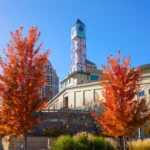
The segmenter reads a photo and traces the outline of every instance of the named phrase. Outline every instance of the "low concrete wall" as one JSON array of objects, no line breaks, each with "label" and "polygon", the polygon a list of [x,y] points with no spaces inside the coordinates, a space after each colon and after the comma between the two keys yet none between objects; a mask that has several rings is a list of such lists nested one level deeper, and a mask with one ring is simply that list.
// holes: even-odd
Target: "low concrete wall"
[{"label": "low concrete wall", "polygon": [[[41,137],[28,137],[27,140],[27,150],[48,150],[47,147],[48,143],[48,139],[49,139],[51,148],[50,150],[57,150],[54,147],[54,142],[55,142],[57,138]],[[23,139],[13,139],[12,142],[13,140],[14,147],[10,146],[10,144],[2,141],[0,141],[0,150],[24,150],[24,146],[23,148],[24,143]]]}]

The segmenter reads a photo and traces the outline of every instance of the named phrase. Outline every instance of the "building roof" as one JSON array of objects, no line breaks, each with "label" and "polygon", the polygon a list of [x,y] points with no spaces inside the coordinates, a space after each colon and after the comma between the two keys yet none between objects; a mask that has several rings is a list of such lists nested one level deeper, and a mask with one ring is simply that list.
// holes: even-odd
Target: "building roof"
[{"label": "building roof", "polygon": [[144,64],[146,65],[141,65],[142,70],[143,69],[150,68],[150,64]]},{"label": "building roof", "polygon": [[80,19],[76,19],[78,20],[72,25],[79,24],[77,23],[84,25],[85,27],[85,25]]},{"label": "building roof", "polygon": [[94,65],[96,64],[86,59],[85,62],[87,64]]},{"label": "building roof", "polygon": [[75,22],[78,23],[85,25],[84,24],[80,19],[79,19]]}]

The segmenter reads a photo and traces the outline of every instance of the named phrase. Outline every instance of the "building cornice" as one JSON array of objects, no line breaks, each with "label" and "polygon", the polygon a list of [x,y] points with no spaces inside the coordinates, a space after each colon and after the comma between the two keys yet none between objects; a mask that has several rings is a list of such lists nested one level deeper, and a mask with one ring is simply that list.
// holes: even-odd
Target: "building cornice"
[{"label": "building cornice", "polygon": [[92,82],[83,84],[74,85],[65,87],[56,95],[47,103],[50,104],[56,99],[58,98],[56,97],[58,97],[63,93],[68,90],[73,89],[75,89],[81,87],[95,86],[99,85],[100,86],[101,81],[94,81],[96,82]]},{"label": "building cornice", "polygon": [[60,84],[70,77],[71,77],[77,74],[82,74],[89,75],[91,73],[85,72],[74,72],[70,74],[61,81],[60,80]]}]

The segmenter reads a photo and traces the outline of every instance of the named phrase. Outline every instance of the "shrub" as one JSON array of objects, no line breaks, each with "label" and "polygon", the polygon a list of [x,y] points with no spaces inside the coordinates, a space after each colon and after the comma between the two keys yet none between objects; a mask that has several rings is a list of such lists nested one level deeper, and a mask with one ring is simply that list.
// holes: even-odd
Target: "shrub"
[{"label": "shrub", "polygon": [[74,144],[72,136],[68,135],[64,135],[66,136],[60,136],[56,142],[55,144],[57,148],[57,150],[73,150],[74,146]]},{"label": "shrub", "polygon": [[74,145],[74,149],[77,150],[88,150],[89,146],[88,145],[88,137],[92,137],[93,135],[89,133],[85,132],[79,132],[81,133],[77,133],[77,134],[73,136]]},{"label": "shrub", "polygon": [[59,150],[68,150],[69,148],[73,150],[113,150],[115,149],[113,145],[107,140],[103,137],[98,137],[86,132],[80,132],[82,133],[78,133],[72,137],[67,135],[68,136],[62,136],[56,141],[56,145],[58,149]]},{"label": "shrub", "polygon": [[150,139],[146,139],[142,140],[134,140],[129,142],[129,150],[150,150]]},{"label": "shrub", "polygon": [[54,128],[50,127],[52,128],[44,128],[42,132],[42,135],[50,137],[57,137],[65,133],[63,131],[61,128],[57,129],[59,128]]},{"label": "shrub", "polygon": [[116,150],[117,148],[117,144],[114,139],[110,138],[106,138],[107,149],[110,150],[114,150],[115,149]]},{"label": "shrub", "polygon": [[105,150],[106,150],[107,146],[104,138],[102,137],[92,137],[94,138],[90,138],[89,141],[89,149],[94,150],[92,149],[96,150],[100,150],[98,149]]}]

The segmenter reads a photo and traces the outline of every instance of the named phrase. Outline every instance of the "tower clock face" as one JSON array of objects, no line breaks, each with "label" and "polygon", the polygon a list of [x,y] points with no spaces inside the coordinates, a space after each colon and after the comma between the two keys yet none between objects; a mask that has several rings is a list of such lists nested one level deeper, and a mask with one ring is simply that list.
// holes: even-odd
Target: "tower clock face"
[{"label": "tower clock face", "polygon": [[81,24],[78,24],[77,29],[77,35],[80,37],[85,38],[85,26]]},{"label": "tower clock face", "polygon": [[80,31],[83,31],[83,26],[80,25],[79,28]]}]

